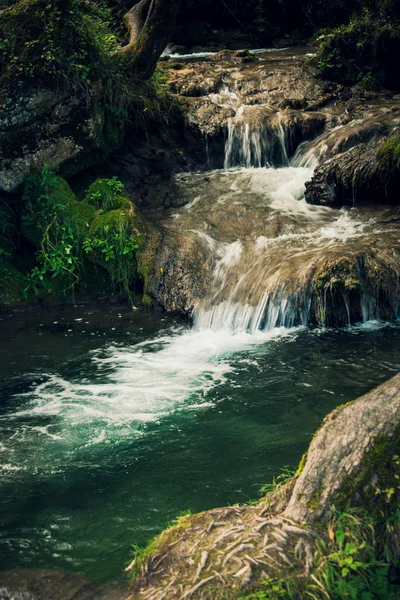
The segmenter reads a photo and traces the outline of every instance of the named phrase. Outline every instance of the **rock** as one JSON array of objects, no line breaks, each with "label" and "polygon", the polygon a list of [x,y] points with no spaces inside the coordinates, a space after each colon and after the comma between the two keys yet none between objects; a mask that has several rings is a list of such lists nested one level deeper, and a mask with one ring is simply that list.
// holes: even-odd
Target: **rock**
[{"label": "rock", "polygon": [[204,297],[210,285],[211,275],[209,257],[206,250],[198,241],[196,235],[190,231],[183,235],[179,232],[175,232],[172,228],[153,229],[152,238],[149,235],[143,259],[145,263],[150,265],[147,292],[165,311],[187,314],[191,312],[198,299]]},{"label": "rock", "polygon": [[[317,541],[324,538],[328,554],[332,538],[326,533],[333,503],[338,508],[359,506],[371,513],[389,515],[400,497],[398,479],[400,467],[392,458],[400,452],[400,374],[354,402],[338,408],[326,418],[313,440],[296,476],[267,496],[257,505],[226,507],[180,518],[176,526],[164,531],[159,538],[152,542],[152,552],[136,566],[136,575],[132,591],[134,599],[155,598],[168,591],[168,600],[187,598],[209,600],[219,597],[235,599],[260,588],[265,579],[292,581],[307,580],[313,567]],[[393,494],[389,502],[382,490],[393,485]],[[393,527],[393,548],[398,549],[394,539],[398,530]]]},{"label": "rock", "polygon": [[98,103],[96,85],[91,92],[85,93],[81,90],[61,89],[53,89],[42,87],[24,87],[20,82],[11,90],[3,91],[3,100],[0,112],[0,191],[15,192],[20,188],[26,176],[41,170],[45,163],[51,168],[60,168],[63,174],[69,176],[102,160],[122,142],[118,124],[106,123],[104,111]]},{"label": "rock", "polygon": [[311,204],[338,207],[348,205],[357,206],[359,202],[364,203],[370,202],[375,203],[398,203],[397,193],[400,177],[399,170],[386,170],[379,157],[379,151],[383,146],[385,138],[378,140],[374,140],[367,143],[361,143],[337,155],[325,162],[317,168],[313,177],[306,185],[305,199]]},{"label": "rock", "polygon": [[0,571],[0,600],[128,600],[128,586],[125,584],[99,589],[88,578],[72,573],[42,569],[14,569],[16,570]]},{"label": "rock", "polygon": [[[0,589],[6,590],[4,598],[8,600],[101,600],[98,591],[94,585],[89,579],[73,574],[41,569],[17,569],[13,570],[0,572]],[[0,590],[0,598],[2,599],[1,592]]]}]

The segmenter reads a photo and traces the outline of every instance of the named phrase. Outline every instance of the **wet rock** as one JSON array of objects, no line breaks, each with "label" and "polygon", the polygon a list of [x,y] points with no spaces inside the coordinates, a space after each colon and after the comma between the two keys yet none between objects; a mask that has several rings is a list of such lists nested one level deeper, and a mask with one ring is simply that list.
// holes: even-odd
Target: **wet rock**
[{"label": "wet rock", "polygon": [[223,326],[241,330],[254,328],[269,329],[276,326],[313,325],[340,327],[370,319],[395,320],[399,313],[400,283],[399,217],[397,211],[389,207],[378,209],[370,207],[352,211],[342,211],[310,206],[299,199],[305,181],[311,174],[311,169],[298,170],[251,169],[239,171],[189,174],[177,176],[163,192],[174,197],[175,207],[181,203],[185,206],[150,215],[151,222],[156,232],[153,253],[146,260],[152,267],[148,293],[165,309],[189,313],[195,308],[197,322],[205,328]]},{"label": "wet rock", "polygon": [[211,273],[209,256],[205,248],[199,242],[194,232],[175,232],[173,226],[168,225],[160,230],[154,230],[152,239],[148,243],[144,260],[152,266],[148,279],[148,294],[161,306],[167,311],[189,314],[198,300],[206,295],[212,277]]},{"label": "wet rock", "polygon": [[400,181],[400,174],[397,169],[390,170],[386,169],[379,156],[379,152],[383,145],[385,138],[375,141],[367,143],[361,143],[346,151],[335,156],[318,167],[311,181],[306,184],[305,199],[311,204],[338,207],[347,205],[356,206],[360,203],[398,203],[397,191]]},{"label": "wet rock", "polygon": [[17,592],[9,590],[5,588],[0,588],[0,600],[40,600],[39,596],[24,592]]},{"label": "wet rock", "polygon": [[73,574],[56,571],[36,569],[18,569],[0,572],[0,588],[7,590],[10,600],[14,600],[13,593],[15,596],[15,600],[100,600],[98,591],[94,585],[89,579]]}]

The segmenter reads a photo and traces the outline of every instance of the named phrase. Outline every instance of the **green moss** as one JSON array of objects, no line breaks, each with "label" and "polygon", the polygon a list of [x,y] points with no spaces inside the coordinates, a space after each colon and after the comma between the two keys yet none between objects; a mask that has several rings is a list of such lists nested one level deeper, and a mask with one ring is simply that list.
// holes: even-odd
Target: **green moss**
[{"label": "green moss", "polygon": [[39,297],[44,287],[51,289],[58,297],[91,287],[86,279],[88,261],[109,274],[106,284],[111,280],[115,291],[120,292],[132,302],[136,279],[143,277],[138,269],[138,258],[140,250],[145,244],[145,230],[143,220],[137,209],[126,197],[123,184],[116,178],[98,180],[91,185],[83,202],[78,200],[65,180],[52,174],[46,167],[40,175],[34,176],[27,181],[24,194],[25,204],[23,235],[38,247],[37,262],[29,277],[32,288]]},{"label": "green moss", "polygon": [[360,469],[344,481],[339,492],[334,499],[333,504],[341,511],[351,503],[354,506],[360,506],[376,518],[381,518],[390,514],[393,509],[400,501],[400,461],[399,457],[400,451],[400,426],[398,426],[392,436],[381,436],[375,439],[373,444],[364,458]]},{"label": "green moss", "polygon": [[389,171],[396,170],[400,169],[400,135],[396,135],[387,139],[386,141],[380,149],[378,153],[378,158],[383,168]]},{"label": "green moss", "polygon": [[108,211],[116,209],[129,209],[131,206],[129,199],[123,195],[124,185],[115,177],[111,179],[97,179],[89,188],[86,193],[85,202],[93,206],[98,210],[103,210]]},{"label": "green moss", "polygon": [[101,3],[87,3],[83,0],[55,0],[50,3],[46,0],[19,0],[0,12],[0,71],[3,80],[15,81],[20,78],[48,81],[60,80],[87,83],[92,79],[107,76],[107,61],[111,51],[115,49],[115,39],[109,28],[109,18],[106,5]]},{"label": "green moss", "polygon": [[27,281],[25,275],[14,266],[10,261],[5,258],[0,256],[0,306],[16,306],[24,304],[35,299],[34,294],[26,294],[25,289],[27,285]]},{"label": "green moss", "polygon": [[309,509],[315,510],[319,509],[321,506],[320,507],[320,502],[323,492],[324,491],[322,487],[319,487],[313,494],[310,500],[307,505]]},{"label": "green moss", "polygon": [[399,89],[398,68],[398,56],[400,52],[400,25],[395,21],[376,18],[367,10],[359,15],[353,17],[347,25],[343,25],[333,30],[325,32],[319,39],[321,43],[315,61],[318,68],[324,77],[349,85],[357,84],[363,87],[375,89],[383,87],[391,89]]},{"label": "green moss", "polygon": [[154,559],[163,552],[177,540],[181,537],[184,531],[192,525],[192,517],[191,510],[179,516],[171,523],[165,527],[161,534],[152,539],[144,548],[137,546],[133,546],[134,555],[134,559],[129,567],[132,582],[134,582],[138,577],[146,572]]},{"label": "green moss", "polygon": [[295,474],[295,477],[299,477],[303,471],[306,463],[308,454],[308,449],[303,455],[301,459]]}]

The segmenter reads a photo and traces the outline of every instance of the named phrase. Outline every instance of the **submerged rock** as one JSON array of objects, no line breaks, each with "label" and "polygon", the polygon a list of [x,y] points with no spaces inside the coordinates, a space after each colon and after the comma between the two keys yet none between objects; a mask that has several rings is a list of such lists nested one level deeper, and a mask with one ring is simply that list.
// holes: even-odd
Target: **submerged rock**
[{"label": "submerged rock", "polygon": [[101,590],[89,579],[76,574],[44,569],[16,569],[7,571],[0,571],[0,600],[128,600],[129,594],[127,585],[112,586]]},{"label": "submerged rock", "polygon": [[[400,499],[398,454],[400,449],[399,435],[400,417],[400,374],[354,402],[338,408],[326,418],[313,440],[297,474],[255,505],[226,507],[180,518],[176,526],[165,531],[150,544],[148,551],[131,566],[134,572],[133,596],[136,600],[161,597],[167,591],[170,600],[186,598],[213,600],[217,597],[235,599],[260,587],[266,579],[302,583],[304,591],[315,566],[315,552],[322,539],[328,552],[333,541],[332,528],[329,524],[333,504],[339,509],[358,506],[373,516],[379,514],[389,517],[391,510]],[[398,523],[391,527],[387,543],[391,540],[393,552],[398,555]],[[389,486],[392,491],[389,500],[385,491]]]}]

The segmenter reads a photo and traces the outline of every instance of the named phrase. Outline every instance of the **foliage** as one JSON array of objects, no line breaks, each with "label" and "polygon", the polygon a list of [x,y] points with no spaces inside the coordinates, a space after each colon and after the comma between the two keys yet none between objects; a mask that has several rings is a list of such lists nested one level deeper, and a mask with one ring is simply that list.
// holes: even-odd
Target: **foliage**
[{"label": "foliage", "polygon": [[30,85],[34,82],[57,87],[68,85],[77,91],[83,91],[95,110],[105,114],[104,134],[113,150],[122,143],[124,126],[129,120],[143,128],[151,120],[159,121],[167,117],[176,106],[170,98],[165,76],[158,70],[149,81],[138,81],[131,67],[130,57],[118,50],[118,41],[113,31],[109,9],[106,0],[95,1],[91,0],[18,0],[9,7],[0,11],[0,85],[19,95],[19,88],[15,87],[16,82]]},{"label": "foliage", "polygon": [[[374,18],[396,19],[400,18],[400,3],[396,0],[300,0],[229,0],[187,0],[182,6],[178,29],[175,38],[176,43],[190,48],[207,44],[218,49],[225,47],[236,49],[251,45],[269,45],[276,38],[286,38],[287,42],[305,40],[321,28],[333,28],[347,22],[354,14],[358,14],[365,8],[369,10]],[[237,36],[236,42],[229,39],[229,31]]]},{"label": "foliage", "polygon": [[50,281],[52,279],[59,283],[64,293],[70,289],[74,289],[80,278],[81,259],[80,255],[79,236],[76,225],[71,217],[69,209],[73,196],[68,187],[45,166],[40,175],[30,178],[26,184],[23,198],[28,205],[30,209],[23,217],[25,227],[36,229],[40,240],[37,258],[38,262],[29,275],[30,285],[37,295],[41,286],[51,286]]},{"label": "foliage", "polygon": [[319,600],[325,599],[336,600],[395,600],[399,595],[399,587],[390,582],[389,564],[382,559],[377,542],[377,524],[369,514],[349,510],[335,513],[327,528],[325,540],[321,536],[314,558],[314,567],[310,577],[306,579],[285,577],[281,574],[275,578],[269,578],[263,582],[262,589],[241,599],[243,600],[302,600],[306,599]]},{"label": "foliage", "polygon": [[135,581],[141,573],[142,574],[148,562],[162,551],[163,543],[167,533],[172,529],[174,529],[175,536],[179,539],[180,535],[182,535],[182,531],[190,526],[192,511],[189,509],[179,514],[173,521],[166,525],[166,526],[160,535],[154,538],[144,547],[135,544],[132,549],[134,555],[134,559],[129,566],[127,570],[130,571],[131,580]]},{"label": "foliage", "polygon": [[339,600],[346,598],[368,600],[379,599],[386,600],[395,600],[398,596],[398,587],[391,584],[389,577],[389,565],[382,560],[377,551],[376,529],[377,525],[372,516],[367,513],[359,513],[354,510],[335,514],[332,521],[328,527],[329,544],[320,541],[315,558],[315,567],[312,577],[312,583],[308,586],[307,597],[314,598],[321,598],[326,597]]},{"label": "foliage", "polygon": [[282,468],[281,472],[278,476],[274,477],[272,482],[264,485],[260,489],[260,494],[263,496],[269,493],[276,492],[280,488],[287,484],[289,480],[293,478],[296,473],[296,469],[290,466],[286,466]]},{"label": "foliage", "polygon": [[386,170],[391,171],[400,169],[400,135],[396,135],[387,139],[386,141],[380,149],[378,154],[378,158],[381,164]]},{"label": "foliage", "polygon": [[84,84],[88,84],[106,73],[108,57],[115,48],[116,40],[109,28],[109,20],[108,11],[105,4],[93,2],[89,0],[20,0],[8,8],[0,11],[0,70],[3,78],[14,80],[22,76],[43,80],[65,80]]},{"label": "foliage", "polygon": [[397,89],[400,85],[398,74],[400,47],[400,26],[397,22],[384,19],[375,19],[369,11],[365,11],[360,15],[352,18],[348,25],[342,25],[334,30],[325,32],[319,39],[321,43],[316,58],[316,64],[322,76],[347,85],[359,84],[360,86],[375,89],[381,87],[386,87],[390,89]]},{"label": "foliage", "polygon": [[124,186],[117,178],[97,180],[89,189],[83,202],[78,201],[66,182],[45,167],[40,174],[28,179],[25,186],[24,197],[27,207],[23,217],[24,225],[23,234],[38,246],[37,263],[29,275],[30,286],[39,296],[43,288],[50,289],[55,293],[65,295],[84,283],[85,277],[85,259],[107,270],[117,290],[121,291],[132,301],[131,287],[134,283],[137,272],[137,256],[139,245],[144,243],[141,221],[130,202],[123,194]]}]

